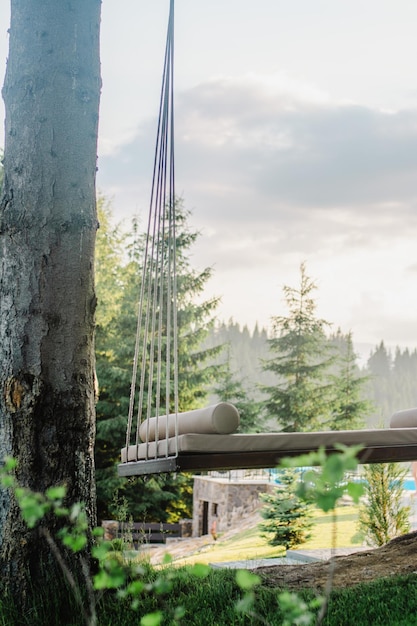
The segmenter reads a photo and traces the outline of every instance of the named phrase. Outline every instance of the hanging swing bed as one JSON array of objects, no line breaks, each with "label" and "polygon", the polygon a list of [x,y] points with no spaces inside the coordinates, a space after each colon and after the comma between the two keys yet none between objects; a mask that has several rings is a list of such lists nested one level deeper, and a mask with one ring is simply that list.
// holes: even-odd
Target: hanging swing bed
[{"label": "hanging swing bed", "polygon": [[174,46],[174,0],[170,0],[170,4],[152,183],[152,187],[139,297],[138,317],[125,448],[121,449],[121,462],[118,466],[118,474],[125,477],[167,472],[245,469],[263,469],[275,467],[283,457],[297,456],[324,447],[328,453],[337,450],[338,443],[348,446],[362,445],[357,459],[362,463],[412,461],[417,459],[417,408],[398,412],[391,418],[391,428],[383,429],[315,432],[238,434],[239,414],[232,404],[221,402],[211,407],[179,413],[176,236],[173,91]]}]

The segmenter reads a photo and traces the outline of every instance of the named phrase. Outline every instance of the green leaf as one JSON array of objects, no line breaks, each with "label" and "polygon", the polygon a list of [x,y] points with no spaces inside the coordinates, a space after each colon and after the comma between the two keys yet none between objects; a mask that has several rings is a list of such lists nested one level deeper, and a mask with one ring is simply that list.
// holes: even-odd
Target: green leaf
[{"label": "green leaf", "polygon": [[69,509],[64,507],[63,507],[58,506],[54,507],[54,512],[57,517],[65,517],[69,515]]},{"label": "green leaf", "polygon": [[71,521],[74,521],[84,513],[84,508],[82,504],[83,503],[78,502],[73,504],[70,510],[70,517]]},{"label": "green leaf", "polygon": [[42,519],[49,508],[49,504],[43,501],[41,494],[33,493],[26,489],[22,488],[18,488],[15,492],[22,515],[23,518],[29,528],[32,528]]},{"label": "green leaf", "polygon": [[154,589],[157,594],[168,594],[172,589],[172,583],[171,581],[164,578],[159,578],[155,581],[154,585]]},{"label": "green leaf", "polygon": [[66,493],[66,487],[64,486],[55,486],[47,489],[45,493],[47,499],[51,501],[54,501],[61,500],[65,497]]},{"label": "green leaf", "polygon": [[325,464],[323,468],[323,475],[325,478],[325,480],[331,483],[335,483],[339,482],[343,479],[345,471],[345,467],[344,458],[339,454],[331,454],[327,459]]},{"label": "green leaf", "polygon": [[181,620],[186,615],[186,611],[185,607],[181,606],[177,606],[175,609],[174,614],[174,620],[177,621]]},{"label": "green leaf", "polygon": [[197,577],[198,578],[204,578],[208,576],[210,572],[210,567],[207,565],[199,563],[197,563],[192,566],[189,569],[190,574]]},{"label": "green leaf", "polygon": [[4,459],[4,465],[3,470],[7,472],[11,472],[16,469],[18,464],[17,460],[12,457],[8,456]]},{"label": "green leaf", "polygon": [[365,489],[364,485],[361,483],[348,482],[347,487],[347,491],[349,495],[350,496],[351,496],[355,503],[358,503],[360,499],[364,493]]},{"label": "green leaf", "polygon": [[128,593],[133,596],[139,595],[144,589],[145,585],[142,581],[138,580],[134,580],[128,585],[127,590]]},{"label": "green leaf", "polygon": [[64,545],[69,548],[75,553],[81,551],[87,544],[87,537],[83,534],[72,534],[67,532],[63,534],[61,531],[60,536],[61,540]]},{"label": "green leaf", "polygon": [[93,582],[95,590],[111,589],[115,589],[120,587],[125,584],[126,579],[126,575],[124,571],[121,567],[114,567],[108,572],[102,569],[94,576]]},{"label": "green leaf", "polygon": [[8,488],[12,488],[15,483],[15,479],[13,476],[7,475],[2,475],[1,478],[1,483],[3,487]]},{"label": "green leaf", "polygon": [[163,613],[160,611],[156,611],[158,612],[150,613],[142,617],[140,623],[141,626],[158,626],[161,624],[163,617]]},{"label": "green leaf", "polygon": [[237,601],[235,605],[235,609],[237,612],[244,613],[248,613],[252,608],[254,604],[255,598],[253,592],[247,592],[241,599]]},{"label": "green leaf", "polygon": [[247,570],[238,570],[236,573],[236,581],[239,587],[244,590],[250,590],[261,583],[261,578],[257,575],[252,573]]},{"label": "green leaf", "polygon": [[166,565],[171,563],[173,559],[171,555],[167,553],[165,553],[163,557],[162,562],[165,566]]},{"label": "green leaf", "polygon": [[110,542],[102,542],[92,547],[92,556],[100,561],[103,560],[112,549]]},{"label": "green leaf", "polygon": [[317,494],[316,502],[318,507],[323,511],[327,512],[335,508],[335,505],[340,496],[333,491],[332,492],[322,493]]}]

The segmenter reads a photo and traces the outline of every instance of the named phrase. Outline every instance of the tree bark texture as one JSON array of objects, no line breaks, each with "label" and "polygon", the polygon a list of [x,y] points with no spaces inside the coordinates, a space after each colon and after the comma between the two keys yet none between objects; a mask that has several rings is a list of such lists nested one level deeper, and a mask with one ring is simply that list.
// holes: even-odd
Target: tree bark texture
[{"label": "tree bark texture", "polygon": [[[94,392],[94,245],[97,226],[95,182],[100,79],[99,48],[100,0],[11,0],[10,48],[3,93],[6,109],[4,171],[4,184],[0,207],[0,459],[9,454],[18,460],[17,478],[20,484],[42,492],[51,485],[66,484],[69,502],[84,501],[92,524],[96,522],[93,454],[95,413]],[[26,574],[36,575],[41,562],[48,558],[47,550],[38,533],[25,529],[13,498],[6,490],[0,493],[0,567],[4,580],[18,586]]]}]

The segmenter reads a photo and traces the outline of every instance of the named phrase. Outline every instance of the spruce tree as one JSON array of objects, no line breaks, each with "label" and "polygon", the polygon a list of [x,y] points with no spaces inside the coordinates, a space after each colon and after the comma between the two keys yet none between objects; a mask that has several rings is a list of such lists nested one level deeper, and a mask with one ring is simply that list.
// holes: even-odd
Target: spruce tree
[{"label": "spruce tree", "polygon": [[269,544],[276,546],[281,545],[287,549],[291,549],[307,541],[310,537],[309,531],[313,525],[312,518],[311,506],[297,496],[296,491],[299,474],[293,469],[280,470],[280,486],[275,489],[274,493],[267,493],[261,494],[260,498],[264,505],[261,509],[261,516],[265,521],[259,524],[262,536],[267,537]]},{"label": "spruce tree", "polygon": [[391,413],[401,409],[417,406],[417,388],[415,382],[417,378],[417,350],[411,351],[407,348],[403,350],[397,347],[393,363],[392,372],[392,384],[393,388],[392,403],[392,409]]},{"label": "spruce tree", "polygon": [[274,335],[269,341],[269,346],[272,357],[264,362],[264,369],[275,374],[277,379],[275,385],[262,387],[267,396],[266,407],[270,418],[277,420],[282,429],[289,432],[319,430],[321,426],[329,421],[331,414],[334,385],[329,382],[329,372],[335,357],[324,332],[329,323],[315,316],[316,304],[312,294],[317,287],[313,280],[307,275],[305,264],[300,265],[300,288],[284,287],[284,294],[289,313],[287,317],[281,316],[272,318]]},{"label": "spruce tree", "polygon": [[376,408],[371,417],[372,423],[376,426],[382,424],[387,425],[387,421],[394,410],[392,399],[393,393],[392,358],[391,354],[387,349],[382,340],[371,354],[367,363],[367,367],[370,378],[368,385],[369,391],[369,396],[374,402]]},{"label": "spruce tree", "polygon": [[246,325],[242,329],[232,318],[228,321],[216,324],[209,334],[205,345],[208,347],[221,346],[227,347],[227,357],[223,350],[219,355],[216,362],[223,365],[227,359],[232,374],[245,386],[249,383],[251,396],[256,400],[260,400],[262,396],[259,385],[273,383],[274,377],[262,369],[261,361],[267,356],[268,350],[266,329],[261,328],[256,324],[252,335]]},{"label": "spruce tree", "polygon": [[334,384],[334,400],[330,419],[326,426],[331,430],[348,429],[358,429],[363,427],[365,419],[369,416],[373,406],[365,397],[365,392],[364,388],[370,377],[361,374],[356,362],[357,358],[353,346],[352,336],[350,332],[344,337],[339,330],[336,336],[332,338],[333,345],[337,345],[338,358],[335,364],[335,372],[331,377]]},{"label": "spruce tree", "polygon": [[96,289],[98,302],[96,316],[96,367],[98,392],[95,454],[98,512],[99,519],[107,519],[110,515],[109,510],[116,507],[115,503],[123,500],[123,482],[118,478],[116,467],[120,457],[120,449],[124,445],[129,402],[128,393],[131,375],[131,361],[132,339],[129,335],[130,326],[125,333],[123,326],[124,318],[128,310],[133,319],[135,306],[133,299],[127,306],[126,299],[130,284],[136,279],[137,267],[125,256],[130,234],[122,231],[120,226],[113,224],[111,203],[101,195],[98,200],[98,217],[100,225],[97,237],[95,265],[96,269]]},{"label": "spruce tree", "polygon": [[417,388],[415,382],[417,375],[417,350],[395,348],[394,358],[382,340],[379,345],[373,350],[368,360],[367,365],[370,380],[367,385],[367,396],[375,407],[371,415],[371,422],[376,425],[383,424],[387,426],[391,415],[396,411],[417,406]]},{"label": "spruce tree", "polygon": [[230,355],[228,360],[222,367],[222,375],[219,383],[212,389],[220,401],[232,403],[238,410],[240,417],[240,422],[238,431],[244,433],[258,433],[265,430],[265,421],[263,413],[263,403],[255,400],[248,390],[251,389],[250,384],[240,379],[232,371],[230,365]]}]

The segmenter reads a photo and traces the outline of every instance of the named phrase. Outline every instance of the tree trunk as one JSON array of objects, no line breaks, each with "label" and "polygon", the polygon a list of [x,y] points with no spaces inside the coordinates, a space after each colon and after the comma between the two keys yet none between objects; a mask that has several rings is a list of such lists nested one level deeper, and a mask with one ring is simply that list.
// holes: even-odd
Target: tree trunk
[{"label": "tree trunk", "polygon": [[[20,484],[42,492],[51,485],[66,484],[69,502],[84,501],[91,524],[95,524],[95,498],[93,453],[95,413],[94,390],[94,246],[97,223],[95,203],[95,185],[98,113],[100,88],[99,42],[100,0],[11,0],[10,48],[3,93],[6,109],[3,195],[0,205],[0,459],[11,454],[18,462],[17,477]],[[25,527],[13,498],[6,490],[0,493],[0,569],[3,580],[11,591],[21,589],[29,577],[40,576],[40,565],[52,559],[40,534]],[[46,521],[53,532],[55,520]]]}]

